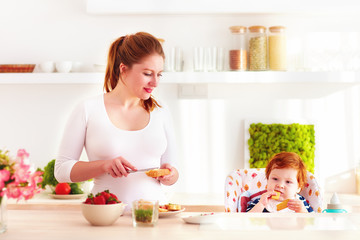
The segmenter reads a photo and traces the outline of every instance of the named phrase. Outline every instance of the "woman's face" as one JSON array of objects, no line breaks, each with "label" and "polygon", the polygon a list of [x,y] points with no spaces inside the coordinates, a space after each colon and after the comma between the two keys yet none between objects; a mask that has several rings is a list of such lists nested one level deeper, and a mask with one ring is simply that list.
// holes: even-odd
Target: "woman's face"
[{"label": "woman's face", "polygon": [[296,169],[290,168],[284,168],[282,169],[273,169],[270,173],[269,178],[267,184],[267,190],[270,191],[276,191],[280,192],[280,199],[278,200],[282,201],[290,198],[290,199],[294,198],[294,197],[299,190],[299,185],[297,179],[297,175],[298,171]]},{"label": "woman's face", "polygon": [[164,60],[160,55],[156,54],[152,54],[142,59],[141,63],[133,64],[132,68],[128,68],[127,66],[121,64],[120,68],[123,74],[123,80],[129,91],[132,96],[139,98],[143,100],[149,99],[152,92],[158,85],[161,75],[163,70]]}]

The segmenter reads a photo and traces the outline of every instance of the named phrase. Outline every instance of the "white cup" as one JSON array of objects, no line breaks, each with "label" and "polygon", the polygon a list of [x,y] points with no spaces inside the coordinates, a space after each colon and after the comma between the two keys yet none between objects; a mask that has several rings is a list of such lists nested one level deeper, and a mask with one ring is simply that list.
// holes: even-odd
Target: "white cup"
[{"label": "white cup", "polygon": [[82,72],[83,70],[83,65],[84,65],[83,63],[79,61],[74,61],[76,62],[72,62],[71,72]]},{"label": "white cup", "polygon": [[72,66],[72,62],[70,61],[60,61],[62,62],[57,62],[56,64],[56,68],[57,72],[62,73],[69,73],[71,70]]},{"label": "white cup", "polygon": [[44,62],[43,62],[39,64],[41,72],[49,73],[54,72],[55,68],[55,65],[53,61],[46,61]]}]

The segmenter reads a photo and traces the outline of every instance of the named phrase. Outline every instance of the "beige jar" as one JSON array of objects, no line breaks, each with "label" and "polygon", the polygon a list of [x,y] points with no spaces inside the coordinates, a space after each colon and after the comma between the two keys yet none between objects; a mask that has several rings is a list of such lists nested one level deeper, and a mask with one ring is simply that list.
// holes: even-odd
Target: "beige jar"
[{"label": "beige jar", "polygon": [[355,169],[356,185],[356,193],[360,195],[360,167],[358,167]]},{"label": "beige jar", "polygon": [[158,41],[163,45],[165,41],[165,40],[161,38],[157,38]]},{"label": "beige jar", "polygon": [[230,70],[237,71],[245,71],[247,68],[247,54],[246,33],[246,27],[242,26],[232,26],[231,28],[230,26],[231,36],[232,39],[229,54],[229,66]]},{"label": "beige jar", "polygon": [[269,42],[268,40],[269,46],[269,68],[270,70],[279,71],[285,71],[287,68],[287,51],[286,40],[285,27],[281,26],[271,26],[273,27],[269,27]]},{"label": "beige jar", "polygon": [[249,28],[249,70],[254,71],[259,71],[266,70],[268,69],[267,46],[267,39],[266,28],[263,26],[252,26],[250,27]]}]

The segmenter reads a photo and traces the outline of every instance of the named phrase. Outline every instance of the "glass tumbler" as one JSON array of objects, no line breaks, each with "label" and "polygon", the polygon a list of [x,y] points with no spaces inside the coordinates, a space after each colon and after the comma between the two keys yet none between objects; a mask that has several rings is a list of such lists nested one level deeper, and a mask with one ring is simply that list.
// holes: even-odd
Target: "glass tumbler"
[{"label": "glass tumbler", "polygon": [[159,202],[156,200],[137,200],[132,202],[132,212],[133,226],[136,227],[142,226],[147,227],[147,226],[151,227],[156,226],[158,220],[159,214]]}]

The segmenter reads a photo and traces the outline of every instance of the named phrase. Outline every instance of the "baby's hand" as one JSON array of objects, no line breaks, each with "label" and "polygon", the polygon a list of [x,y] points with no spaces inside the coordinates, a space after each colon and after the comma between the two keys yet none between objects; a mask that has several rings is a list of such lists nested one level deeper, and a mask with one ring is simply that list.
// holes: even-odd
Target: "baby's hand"
[{"label": "baby's hand", "polygon": [[276,192],[274,191],[268,191],[262,194],[260,199],[259,202],[265,206],[268,204],[269,200],[270,198],[271,200],[271,197],[276,195]]},{"label": "baby's hand", "polygon": [[306,213],[308,212],[302,201],[298,199],[289,199],[288,203],[287,205],[289,209],[294,211],[298,213]]}]

